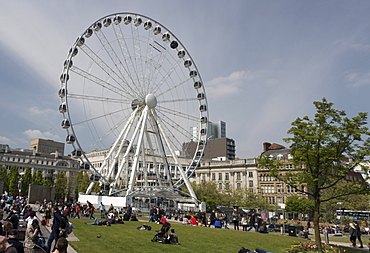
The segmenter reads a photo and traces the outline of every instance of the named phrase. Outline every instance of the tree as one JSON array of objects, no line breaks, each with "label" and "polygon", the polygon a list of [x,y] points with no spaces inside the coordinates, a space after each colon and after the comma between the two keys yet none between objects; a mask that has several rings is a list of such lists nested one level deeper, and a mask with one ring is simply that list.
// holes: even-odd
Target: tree
[{"label": "tree", "polygon": [[43,185],[43,179],[42,172],[43,171],[39,170],[36,172],[37,173],[33,175],[32,180],[32,184],[39,185]]},{"label": "tree", "polygon": [[[281,162],[271,160],[267,155],[260,160],[260,166],[270,167],[272,175],[292,186],[298,191],[305,191],[314,202],[314,218],[315,240],[320,253],[322,249],[319,227],[320,208],[322,203],[337,198],[354,194],[363,193],[368,191],[365,183],[350,181],[345,180],[347,174],[353,171],[355,167],[362,167],[363,170],[367,171],[366,164],[367,158],[370,154],[370,134],[366,126],[367,122],[367,113],[358,113],[358,115],[352,118],[347,117],[345,111],[339,110],[332,108],[333,104],[328,102],[324,97],[321,101],[313,102],[316,108],[316,112],[312,120],[307,116],[295,120],[288,132],[292,137],[284,139],[287,143],[291,143],[290,148],[290,153],[293,158],[294,169],[284,175],[279,174]],[[331,196],[325,198],[325,192],[331,191]],[[306,191],[300,187],[302,184],[308,186]]]},{"label": "tree", "polygon": [[312,211],[313,211],[313,204],[312,200],[305,198],[300,198],[296,195],[293,195],[289,197],[286,202],[285,211],[295,213],[304,213],[306,214]]},{"label": "tree", "polygon": [[18,185],[20,177],[19,173],[18,172],[18,167],[14,166],[13,165],[10,169],[10,172],[8,177],[9,181],[9,194],[12,195],[16,194],[17,193],[19,189],[18,190]]},{"label": "tree", "polygon": [[28,195],[29,186],[32,182],[32,177],[31,168],[29,167],[27,167],[23,176],[22,175],[21,184],[21,191],[23,195]]},{"label": "tree", "polygon": [[6,167],[2,166],[0,166],[0,180],[3,180],[4,184],[4,190],[3,188],[4,193],[5,191],[7,192],[9,191],[8,176],[8,175]]},{"label": "tree", "polygon": [[213,208],[221,204],[220,197],[220,192],[218,191],[216,183],[212,182],[202,182],[201,184],[191,183],[193,190],[197,197],[200,201],[205,203],[208,208]]},{"label": "tree", "polygon": [[62,171],[58,173],[55,183],[55,198],[58,199],[65,199],[67,192],[67,179],[64,172]]}]

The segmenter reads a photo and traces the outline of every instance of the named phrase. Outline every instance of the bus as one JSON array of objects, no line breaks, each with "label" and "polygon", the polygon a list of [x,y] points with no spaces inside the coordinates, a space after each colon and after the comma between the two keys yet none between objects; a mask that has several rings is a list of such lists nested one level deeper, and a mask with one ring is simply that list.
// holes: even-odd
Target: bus
[{"label": "bus", "polygon": [[370,221],[370,211],[366,211],[348,210],[336,210],[336,215],[338,220],[341,220],[342,215],[343,216],[353,220],[357,220]]}]

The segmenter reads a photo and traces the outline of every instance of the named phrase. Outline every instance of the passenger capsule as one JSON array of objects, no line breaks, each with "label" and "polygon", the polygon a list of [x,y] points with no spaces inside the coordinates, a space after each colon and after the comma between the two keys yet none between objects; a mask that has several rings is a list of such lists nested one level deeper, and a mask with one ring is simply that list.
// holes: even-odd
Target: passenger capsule
[{"label": "passenger capsule", "polygon": [[201,123],[203,124],[208,122],[208,121],[207,117],[203,116],[205,117],[201,117]]},{"label": "passenger capsule", "polygon": [[205,129],[201,129],[201,135],[205,135],[207,132],[207,130]]},{"label": "passenger capsule", "polygon": [[201,112],[205,112],[207,110],[206,105],[201,105],[200,108],[199,108]]},{"label": "passenger capsule", "polygon": [[72,67],[73,63],[72,60],[65,60],[64,64],[64,68],[66,69]]},{"label": "passenger capsule", "polygon": [[144,28],[147,30],[151,28],[152,27],[152,23],[148,20],[149,21],[145,21],[144,24]]},{"label": "passenger capsule", "polygon": [[197,157],[199,157],[203,156],[203,152],[201,151],[197,151],[196,154]]},{"label": "passenger capsule", "polygon": [[69,54],[72,54],[72,57],[76,56],[78,53],[78,49],[76,48],[72,48],[69,50]]},{"label": "passenger capsule", "polygon": [[66,138],[66,142],[69,144],[73,144],[75,141],[75,137],[72,135],[68,135]]},{"label": "passenger capsule", "polygon": [[201,88],[202,87],[202,83],[198,81],[194,83],[194,88],[197,89]]},{"label": "passenger capsule", "polygon": [[90,28],[88,28],[85,32],[84,36],[87,38],[91,37],[93,33],[93,30]]},{"label": "passenger capsule", "polygon": [[199,143],[200,146],[204,146],[205,145],[205,141],[204,140],[200,140]]},{"label": "passenger capsule", "polygon": [[121,16],[117,15],[116,15],[113,20],[113,21],[115,25],[119,24],[122,20]]},{"label": "passenger capsule", "polygon": [[184,66],[187,68],[189,68],[192,64],[191,60],[189,59],[188,59],[184,61]]},{"label": "passenger capsule", "polygon": [[60,81],[63,83],[64,83],[69,80],[69,75],[64,73],[64,75],[63,73],[60,77]]},{"label": "passenger capsule", "polygon": [[110,17],[109,19],[108,17],[103,20],[103,24],[105,27],[109,27],[107,26],[111,25],[112,21]]},{"label": "passenger capsule", "polygon": [[100,180],[100,176],[97,174],[92,174],[90,177],[90,181],[98,182]]},{"label": "passenger capsule", "polygon": [[98,22],[93,25],[93,29],[96,31],[98,31],[102,28],[102,24],[99,22]]},{"label": "passenger capsule", "polygon": [[70,127],[70,123],[68,119],[63,119],[63,120],[61,124],[62,128],[66,129]]},{"label": "passenger capsule", "polygon": [[127,25],[131,23],[132,19],[133,18],[129,15],[127,15],[126,17],[125,15],[124,22],[126,25]]},{"label": "passenger capsule", "polygon": [[173,41],[170,43],[170,47],[173,49],[176,49],[178,46],[178,42],[177,41]]},{"label": "passenger capsule", "polygon": [[138,17],[134,19],[134,25],[136,26],[140,26],[142,22],[142,19],[139,17]]},{"label": "passenger capsule", "polygon": [[78,46],[82,46],[85,42],[85,38],[83,37],[79,37],[81,38],[78,38],[77,46],[78,44]]},{"label": "passenger capsule", "polygon": [[153,32],[156,36],[158,34],[161,33],[161,27],[157,26],[155,28],[154,26]]},{"label": "passenger capsule", "polygon": [[91,169],[90,168],[90,165],[87,163],[82,162],[80,166],[80,169],[87,170]]},{"label": "passenger capsule", "polygon": [[60,91],[58,93],[59,97],[63,98],[67,95],[67,91],[65,87],[62,88],[58,90]]},{"label": "passenger capsule", "polygon": [[197,95],[197,99],[200,100],[206,99],[205,98],[205,94],[204,93],[200,93]]},{"label": "passenger capsule", "polygon": [[73,157],[81,157],[82,153],[81,150],[78,150],[76,149],[71,152],[71,153]]},{"label": "passenger capsule", "polygon": [[191,70],[189,74],[191,78],[193,78],[197,76],[197,71],[193,70],[192,71]]},{"label": "passenger capsule", "polygon": [[182,58],[186,55],[185,50],[182,49],[178,51],[178,57],[181,58]]},{"label": "passenger capsule", "polygon": [[170,38],[170,34],[167,32],[162,35],[162,40],[164,41],[168,41]]},{"label": "passenger capsule", "polygon": [[65,102],[63,104],[62,102],[59,106],[59,112],[61,113],[65,113],[67,110],[67,106]]}]

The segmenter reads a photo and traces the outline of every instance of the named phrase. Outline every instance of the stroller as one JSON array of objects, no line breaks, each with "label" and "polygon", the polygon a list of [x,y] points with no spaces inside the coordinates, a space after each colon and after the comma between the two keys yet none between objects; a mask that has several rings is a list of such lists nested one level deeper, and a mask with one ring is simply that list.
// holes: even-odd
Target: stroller
[{"label": "stroller", "polygon": [[166,243],[170,243],[169,240],[168,236],[168,232],[171,226],[170,223],[166,222],[168,223],[163,224],[161,230],[155,232],[157,232],[157,233],[153,238],[151,241],[154,242]]}]

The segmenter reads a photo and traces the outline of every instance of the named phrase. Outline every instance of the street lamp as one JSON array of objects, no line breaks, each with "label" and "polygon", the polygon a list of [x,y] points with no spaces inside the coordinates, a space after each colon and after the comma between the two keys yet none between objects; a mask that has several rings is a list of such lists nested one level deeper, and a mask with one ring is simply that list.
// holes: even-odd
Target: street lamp
[{"label": "street lamp", "polygon": [[344,210],[343,206],[342,208],[343,202],[337,202],[337,206],[338,204],[340,208],[341,211],[342,209],[342,215],[340,217],[340,223],[342,227],[343,225],[344,211]]}]

